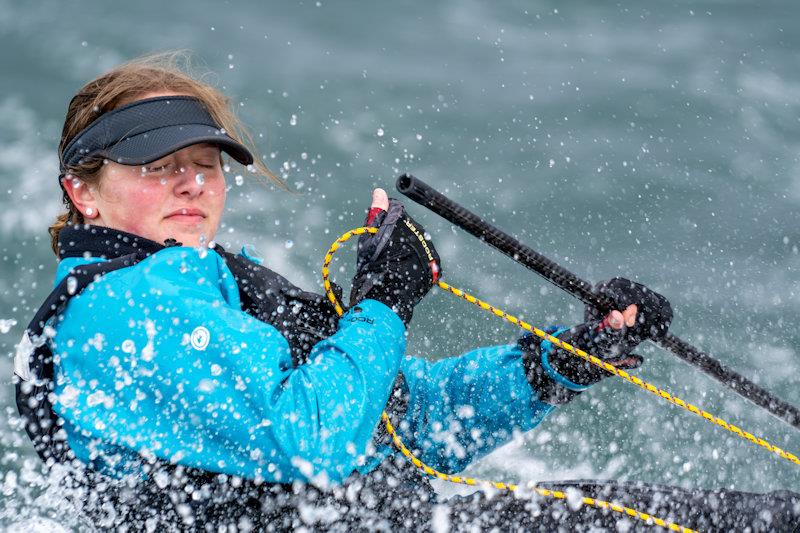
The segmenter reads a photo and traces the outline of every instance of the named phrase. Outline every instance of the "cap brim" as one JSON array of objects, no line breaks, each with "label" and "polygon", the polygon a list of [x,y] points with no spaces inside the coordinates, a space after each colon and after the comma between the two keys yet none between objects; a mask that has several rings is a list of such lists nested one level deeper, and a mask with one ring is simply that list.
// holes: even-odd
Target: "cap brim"
[{"label": "cap brim", "polygon": [[92,154],[101,156],[123,165],[141,165],[153,162],[172,153],[189,146],[202,143],[214,144],[238,162],[244,165],[251,165],[254,160],[249,150],[244,146],[214,127],[200,124],[185,124],[164,127],[128,137],[98,154]]}]

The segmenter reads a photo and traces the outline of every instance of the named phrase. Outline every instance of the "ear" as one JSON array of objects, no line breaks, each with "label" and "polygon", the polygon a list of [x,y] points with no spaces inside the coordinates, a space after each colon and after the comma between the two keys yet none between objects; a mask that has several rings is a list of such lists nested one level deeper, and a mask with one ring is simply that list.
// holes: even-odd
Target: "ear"
[{"label": "ear", "polygon": [[94,191],[84,182],[78,178],[68,174],[62,180],[62,184],[72,203],[81,213],[86,220],[97,218],[99,214],[96,196],[96,191]]}]

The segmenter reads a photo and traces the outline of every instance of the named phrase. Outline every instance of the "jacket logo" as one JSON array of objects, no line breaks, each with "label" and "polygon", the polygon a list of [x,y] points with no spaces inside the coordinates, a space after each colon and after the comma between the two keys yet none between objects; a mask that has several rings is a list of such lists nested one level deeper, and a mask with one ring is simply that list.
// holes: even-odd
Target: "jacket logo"
[{"label": "jacket logo", "polygon": [[208,345],[210,341],[210,332],[206,327],[202,326],[197,326],[192,332],[190,338],[191,343],[193,348],[200,351],[205,350]]},{"label": "jacket logo", "polygon": [[415,226],[406,218],[403,221],[407,227],[408,227],[421,243],[425,251],[428,258],[429,262],[433,262],[434,260],[433,256],[428,246],[425,238]]},{"label": "jacket logo", "polygon": [[374,319],[368,317],[362,316],[351,316],[345,319],[348,322],[363,322],[371,325],[374,324]]}]

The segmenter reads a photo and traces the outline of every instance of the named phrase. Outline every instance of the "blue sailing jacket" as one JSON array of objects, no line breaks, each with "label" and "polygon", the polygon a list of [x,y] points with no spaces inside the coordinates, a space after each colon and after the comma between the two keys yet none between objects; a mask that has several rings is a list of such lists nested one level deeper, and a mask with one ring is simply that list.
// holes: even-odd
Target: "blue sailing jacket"
[{"label": "blue sailing jacket", "polygon": [[[137,472],[143,455],[212,472],[278,483],[316,479],[338,483],[354,472],[368,473],[395,450],[375,442],[374,434],[399,370],[404,373],[410,397],[398,432],[408,447],[419,452],[419,458],[438,470],[454,473],[511,439],[514,431],[528,431],[555,408],[544,402],[526,380],[521,351],[516,345],[487,347],[436,362],[405,355],[405,328],[397,315],[379,301],[365,300],[341,317],[337,332],[314,345],[307,362],[293,366],[288,342],[274,327],[243,312],[237,284],[222,257],[214,251],[170,246],[131,266],[107,273],[70,300],[51,340],[56,372],[54,409],[63,420],[68,444],[80,460],[114,476]],[[56,284],[77,266],[105,260],[89,256],[63,259],[58,266]]]}]

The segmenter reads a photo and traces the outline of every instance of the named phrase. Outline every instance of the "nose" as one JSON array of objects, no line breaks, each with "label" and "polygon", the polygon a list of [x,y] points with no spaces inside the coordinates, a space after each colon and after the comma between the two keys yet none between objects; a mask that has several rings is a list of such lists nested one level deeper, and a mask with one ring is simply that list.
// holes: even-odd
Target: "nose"
[{"label": "nose", "polygon": [[204,186],[204,177],[202,170],[191,164],[182,164],[175,170],[174,187],[174,191],[176,195],[188,198],[196,198],[203,194]]}]

